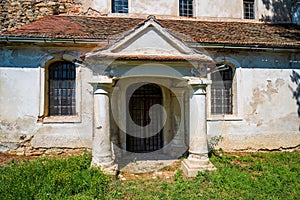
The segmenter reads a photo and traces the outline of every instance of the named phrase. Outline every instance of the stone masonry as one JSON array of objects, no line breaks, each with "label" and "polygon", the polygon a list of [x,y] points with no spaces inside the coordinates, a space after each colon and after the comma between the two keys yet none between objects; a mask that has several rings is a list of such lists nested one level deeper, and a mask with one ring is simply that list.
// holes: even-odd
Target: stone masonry
[{"label": "stone masonry", "polygon": [[73,15],[77,15],[82,14],[82,5],[81,1],[77,0],[30,0],[32,1],[26,0],[0,0],[0,32],[11,31],[21,26],[48,15],[57,15],[62,14]]}]

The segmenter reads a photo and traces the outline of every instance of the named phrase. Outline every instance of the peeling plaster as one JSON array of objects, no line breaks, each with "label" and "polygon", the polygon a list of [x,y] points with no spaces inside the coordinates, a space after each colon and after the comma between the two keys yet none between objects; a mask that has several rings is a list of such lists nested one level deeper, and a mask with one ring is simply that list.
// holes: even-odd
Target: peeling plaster
[{"label": "peeling plaster", "polygon": [[13,122],[5,120],[1,120],[0,123],[0,136],[1,142],[6,142],[4,141],[13,142],[20,142],[18,141],[23,140],[26,138],[31,137],[31,135],[34,135],[39,127],[35,122],[36,122],[36,118],[34,117],[28,117],[24,118],[18,118],[14,121]]},{"label": "peeling plaster", "polygon": [[267,101],[271,101],[273,95],[278,93],[278,88],[277,86],[273,86],[273,84],[271,80],[267,80],[267,84],[266,87],[268,88],[264,89],[258,88],[254,88],[253,93],[253,101],[249,103],[252,108],[253,109],[251,114],[257,114],[257,109],[258,105],[262,105],[263,104]]}]

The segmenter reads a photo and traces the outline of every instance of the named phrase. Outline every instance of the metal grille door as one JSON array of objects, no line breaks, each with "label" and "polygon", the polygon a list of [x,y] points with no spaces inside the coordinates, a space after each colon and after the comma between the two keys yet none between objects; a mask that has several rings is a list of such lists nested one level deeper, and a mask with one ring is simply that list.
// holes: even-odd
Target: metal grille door
[{"label": "metal grille door", "polygon": [[[163,129],[158,133],[153,133],[157,130],[151,130],[151,127],[143,128],[152,123],[157,127],[162,127],[163,117],[163,113],[161,109],[152,109],[152,120],[149,114],[150,109],[153,105],[158,104],[162,105],[162,94],[161,90],[159,86],[154,84],[147,84],[140,87],[131,94],[133,95],[127,97],[129,101],[129,112],[131,117],[133,121],[137,126],[130,126],[127,119],[127,135],[126,139],[127,143],[126,145],[128,151],[140,153],[145,152],[149,152],[157,150],[162,148],[163,144]],[[149,135],[149,137],[146,136]]]}]

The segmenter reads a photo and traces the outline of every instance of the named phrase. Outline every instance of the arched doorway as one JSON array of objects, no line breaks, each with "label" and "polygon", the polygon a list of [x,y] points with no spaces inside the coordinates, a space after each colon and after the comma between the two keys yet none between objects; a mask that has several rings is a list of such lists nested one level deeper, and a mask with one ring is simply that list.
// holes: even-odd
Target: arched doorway
[{"label": "arched doorway", "polygon": [[[134,84],[128,88],[127,93],[127,98],[129,113],[132,120],[137,126],[130,126],[129,121],[131,119],[127,119],[126,142],[126,147],[127,151],[138,153],[143,153],[155,151],[161,149],[163,146],[163,128],[157,133],[153,135],[153,130],[151,130],[152,126],[145,127],[151,123],[157,127],[162,127],[163,121],[163,112],[160,108],[151,110],[152,117],[151,119],[149,111],[152,106],[157,104],[162,105],[163,100],[162,93],[160,86],[150,83],[144,83],[139,87]],[[148,138],[147,135],[151,135]],[[133,89],[138,88],[135,90]]]}]

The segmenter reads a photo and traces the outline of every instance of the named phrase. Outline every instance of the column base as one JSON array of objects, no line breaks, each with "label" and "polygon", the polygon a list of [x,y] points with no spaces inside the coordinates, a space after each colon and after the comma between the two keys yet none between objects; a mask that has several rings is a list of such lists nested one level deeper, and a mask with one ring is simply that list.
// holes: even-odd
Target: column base
[{"label": "column base", "polygon": [[204,155],[205,156],[191,155],[188,158],[183,160],[181,164],[182,169],[184,174],[188,177],[196,177],[199,171],[207,171],[205,170],[211,171],[216,170],[216,169],[213,164],[209,161],[208,156]]},{"label": "column base", "polygon": [[111,162],[102,163],[92,162],[91,165],[93,167],[97,167],[101,169],[104,173],[111,176],[115,176],[117,173],[118,169],[118,165],[113,162],[115,161],[111,161]]}]

